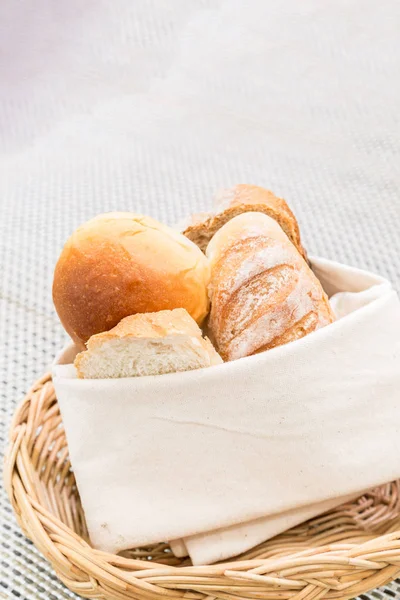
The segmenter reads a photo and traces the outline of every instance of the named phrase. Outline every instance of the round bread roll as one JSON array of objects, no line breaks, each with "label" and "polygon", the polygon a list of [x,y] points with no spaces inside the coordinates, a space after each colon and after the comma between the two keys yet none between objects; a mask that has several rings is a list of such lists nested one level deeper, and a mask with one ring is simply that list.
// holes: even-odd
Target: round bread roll
[{"label": "round bread roll", "polygon": [[181,234],[149,217],[123,212],[103,214],[89,221],[77,229],[66,243],[55,268],[53,287],[53,301],[60,319],[66,331],[80,347],[94,334],[109,330],[128,315],[183,308],[200,324],[208,314],[209,306],[207,291],[210,276],[209,261],[197,246]]}]

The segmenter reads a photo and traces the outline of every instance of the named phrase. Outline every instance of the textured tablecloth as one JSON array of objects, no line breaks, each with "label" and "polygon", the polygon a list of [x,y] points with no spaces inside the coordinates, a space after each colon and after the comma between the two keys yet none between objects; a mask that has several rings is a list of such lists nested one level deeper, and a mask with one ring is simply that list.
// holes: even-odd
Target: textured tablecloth
[{"label": "textured tablecloth", "polygon": [[[0,445],[3,450],[15,403],[46,368],[65,339],[51,304],[52,268],[66,238],[78,224],[100,212],[120,209],[143,212],[172,223],[189,212],[209,208],[213,191],[239,181],[265,185],[288,200],[299,219],[307,247],[311,252],[382,273],[400,287],[400,3],[396,0],[255,1],[213,0],[94,0],[59,2],[55,0],[4,0],[0,4],[0,122],[1,370]],[[17,529],[4,493],[0,495],[0,597],[52,600],[75,597],[58,582],[47,563]],[[400,596],[400,586],[395,583],[374,595]]]}]

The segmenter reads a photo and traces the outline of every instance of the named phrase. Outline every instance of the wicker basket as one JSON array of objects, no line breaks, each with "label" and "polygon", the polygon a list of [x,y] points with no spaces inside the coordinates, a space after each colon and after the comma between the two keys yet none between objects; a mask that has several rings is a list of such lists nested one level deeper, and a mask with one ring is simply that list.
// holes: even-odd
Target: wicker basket
[{"label": "wicker basket", "polygon": [[85,521],[68,455],[68,449],[51,377],[47,374],[35,384],[18,409],[13,421],[5,467],[6,487],[19,523],[25,533],[52,564],[57,574],[67,587],[83,597],[113,599],[153,599],[162,597],[196,599],[225,599],[316,600],[320,598],[345,599],[361,594],[394,579],[400,572],[400,484],[396,482],[375,489],[358,500],[295,528],[257,547],[234,561],[205,567],[192,567],[189,561],[175,558],[166,544],[128,551],[116,556],[95,550],[89,544]]}]

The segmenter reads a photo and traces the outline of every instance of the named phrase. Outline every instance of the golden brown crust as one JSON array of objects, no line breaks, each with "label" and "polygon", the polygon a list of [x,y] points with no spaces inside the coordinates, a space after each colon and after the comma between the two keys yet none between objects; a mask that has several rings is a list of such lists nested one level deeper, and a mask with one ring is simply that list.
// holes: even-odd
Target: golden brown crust
[{"label": "golden brown crust", "polygon": [[218,231],[207,248],[207,255],[210,259],[212,269],[210,286],[211,306],[209,326],[216,348],[224,360],[231,360],[256,353],[295,340],[333,321],[334,317],[327,298],[319,282],[304,260],[276,222],[263,213],[246,213],[233,219]]},{"label": "golden brown crust", "polygon": [[186,228],[183,233],[205,252],[208,244],[213,235],[228,221],[238,215],[247,212],[261,212],[274,219],[281,227],[303,257],[306,259],[306,253],[301,243],[299,227],[295,217],[285,200],[276,196],[270,191],[258,186],[245,184],[239,184],[219,195],[219,203],[214,213],[203,213],[193,216],[191,222]]},{"label": "golden brown crust", "polygon": [[73,340],[81,346],[94,334],[109,330],[125,317],[132,314],[183,308],[200,324],[208,312],[207,286],[209,278],[209,268],[207,260],[197,247],[179,233],[150,218],[130,213],[109,213],[95,218],[78,228],[66,243],[56,266],[53,285],[53,300],[62,324]]}]

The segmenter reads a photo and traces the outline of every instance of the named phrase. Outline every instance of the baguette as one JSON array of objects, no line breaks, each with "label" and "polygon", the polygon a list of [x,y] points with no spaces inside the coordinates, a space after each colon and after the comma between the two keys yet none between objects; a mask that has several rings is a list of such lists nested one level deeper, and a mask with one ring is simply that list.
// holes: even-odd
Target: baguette
[{"label": "baguette", "polygon": [[211,279],[209,290],[211,305],[209,331],[218,351],[224,360],[232,360],[251,355],[300,338],[332,322],[335,318],[320,283],[290,240],[275,220],[262,213],[250,212],[233,218],[216,233],[209,244],[206,253],[211,263]]}]

